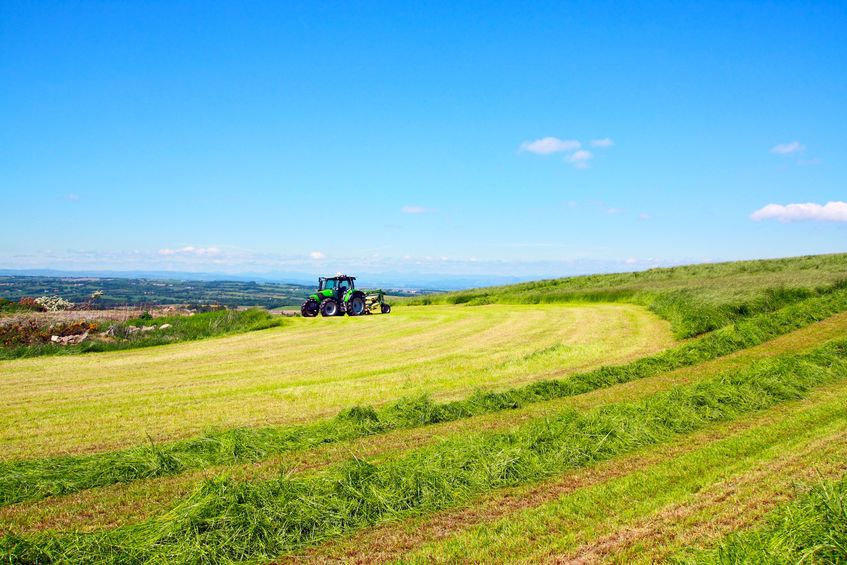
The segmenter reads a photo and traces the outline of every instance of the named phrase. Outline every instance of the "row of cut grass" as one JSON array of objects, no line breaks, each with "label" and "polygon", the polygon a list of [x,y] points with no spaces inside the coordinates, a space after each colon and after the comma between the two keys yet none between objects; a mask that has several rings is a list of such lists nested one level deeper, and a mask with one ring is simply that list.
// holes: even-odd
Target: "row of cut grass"
[{"label": "row of cut grass", "polygon": [[[292,560],[299,562],[349,560],[355,563],[373,554],[383,563],[397,559],[417,563],[470,561],[478,563],[551,561],[602,562],[655,562],[678,549],[678,544],[699,543],[704,537],[713,536],[719,524],[745,508],[743,519],[752,521],[764,505],[759,501],[774,502],[791,489],[786,487],[812,469],[839,472],[847,452],[847,383],[841,382],[812,392],[808,397],[683,436],[661,446],[649,446],[630,455],[614,459],[588,469],[575,470],[540,484],[498,491],[468,507],[374,528],[335,543],[324,544]],[[753,487],[749,489],[738,488],[745,481]],[[734,527],[733,521],[721,527]]]},{"label": "row of cut grass", "polygon": [[58,495],[116,483],[177,474],[193,469],[263,460],[279,453],[309,449],[322,444],[343,441],[389,431],[457,420],[575,395],[693,365],[759,344],[847,309],[847,289],[803,301],[771,314],[762,314],[664,352],[623,365],[605,367],[559,380],[547,380],[500,392],[478,392],[465,400],[437,403],[426,397],[403,399],[379,410],[369,406],[358,406],[343,411],[334,419],[298,426],[239,429],[207,434],[199,438],[161,445],[153,445],[95,455],[0,462],[0,504],[4,505]]},{"label": "row of cut grass", "polygon": [[770,516],[767,524],[763,527],[731,535],[715,548],[677,555],[677,562],[693,565],[698,564],[733,564],[780,565],[786,563],[847,563],[847,476],[833,481],[819,481],[807,495],[778,509]]},{"label": "row of cut grass", "polygon": [[847,340],[839,340],[806,355],[787,356],[759,362],[746,370],[656,395],[641,402],[610,405],[584,414],[568,410],[553,418],[534,422],[508,433],[484,434],[447,440],[377,466],[357,459],[330,469],[326,474],[308,477],[282,477],[269,481],[239,483],[225,478],[207,482],[202,489],[164,515],[140,525],[88,535],[5,536],[0,547],[12,560],[24,562],[71,561],[75,562],[214,561],[266,558],[385,520],[453,506],[496,488],[522,484],[562,471],[591,464],[719,422],[805,396],[812,388],[847,377]]}]

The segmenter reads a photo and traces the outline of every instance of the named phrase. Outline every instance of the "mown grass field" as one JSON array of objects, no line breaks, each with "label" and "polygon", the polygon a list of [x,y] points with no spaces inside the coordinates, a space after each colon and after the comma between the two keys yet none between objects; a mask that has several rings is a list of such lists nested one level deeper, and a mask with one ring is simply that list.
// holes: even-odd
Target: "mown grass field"
[{"label": "mown grass field", "polygon": [[360,403],[379,404],[401,397],[430,393],[439,399],[466,396],[477,388],[503,387],[610,363],[621,363],[665,348],[673,343],[666,322],[632,305],[547,305],[542,307],[493,305],[468,311],[449,307],[398,307],[391,315],[332,319],[292,319],[286,326],[192,343],[77,357],[46,357],[0,362],[0,405],[5,416],[0,424],[3,460],[106,450],[146,442],[148,433],[156,442],[194,435],[211,427],[225,428],[299,422],[335,415],[340,409]]},{"label": "mown grass field", "polygon": [[0,361],[0,408],[11,417],[0,422],[0,554],[11,563],[274,562],[787,562],[841,563],[847,560],[847,496],[847,287],[847,256],[839,255],[578,278],[444,295],[399,306],[388,316],[290,321],[280,328],[145,349]]}]

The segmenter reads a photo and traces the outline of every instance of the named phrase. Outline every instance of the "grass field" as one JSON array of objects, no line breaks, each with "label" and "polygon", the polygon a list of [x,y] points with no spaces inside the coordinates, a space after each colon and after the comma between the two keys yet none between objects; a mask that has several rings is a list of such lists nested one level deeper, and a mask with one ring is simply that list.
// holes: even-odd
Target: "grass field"
[{"label": "grass field", "polygon": [[430,393],[440,399],[465,396],[475,389],[504,387],[609,363],[619,363],[663,349],[673,343],[665,322],[637,307],[627,305],[547,306],[542,307],[494,305],[472,310],[443,307],[399,307],[389,316],[320,320],[298,319],[283,327],[199,342],[73,358],[49,357],[0,362],[0,405],[5,416],[0,424],[4,460],[70,453],[100,451],[145,442],[147,433],[157,441],[193,435],[208,428],[293,423],[336,414],[340,409],[359,403],[379,404],[402,397]]},{"label": "grass field", "polygon": [[153,348],[0,362],[0,443],[0,554],[13,563],[254,562],[656,562],[844,562],[847,558],[843,512],[847,505],[847,313],[847,256],[837,255],[569,279],[428,297],[399,306],[388,316],[288,321],[283,327]]}]

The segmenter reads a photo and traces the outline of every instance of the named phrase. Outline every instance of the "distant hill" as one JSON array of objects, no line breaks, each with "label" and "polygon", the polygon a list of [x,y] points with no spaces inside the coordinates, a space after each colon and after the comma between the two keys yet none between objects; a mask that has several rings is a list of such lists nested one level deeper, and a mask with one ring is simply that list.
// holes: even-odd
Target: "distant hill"
[{"label": "distant hill", "polygon": [[[299,306],[314,289],[317,281],[312,284],[283,283],[263,281],[222,280],[201,280],[186,278],[138,278],[95,276],[85,276],[79,273],[61,276],[5,274],[0,270],[0,298],[16,301],[23,297],[34,297],[46,295],[58,295],[72,302],[83,302],[95,291],[103,291],[103,295],[96,303],[103,308],[128,305],[216,304],[229,307],[244,306],[256,306],[268,308]],[[418,296],[432,291],[412,289],[383,288],[392,296]]]}]

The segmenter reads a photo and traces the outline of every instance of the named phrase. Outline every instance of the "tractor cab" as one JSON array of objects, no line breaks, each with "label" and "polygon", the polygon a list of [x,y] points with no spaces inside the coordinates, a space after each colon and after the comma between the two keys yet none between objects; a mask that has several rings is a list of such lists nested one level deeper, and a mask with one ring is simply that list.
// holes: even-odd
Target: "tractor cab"
[{"label": "tractor cab", "polygon": [[347,292],[347,291],[355,289],[355,277],[352,277],[339,275],[334,277],[319,277],[319,284],[318,293],[326,297],[334,294],[340,301]]}]

